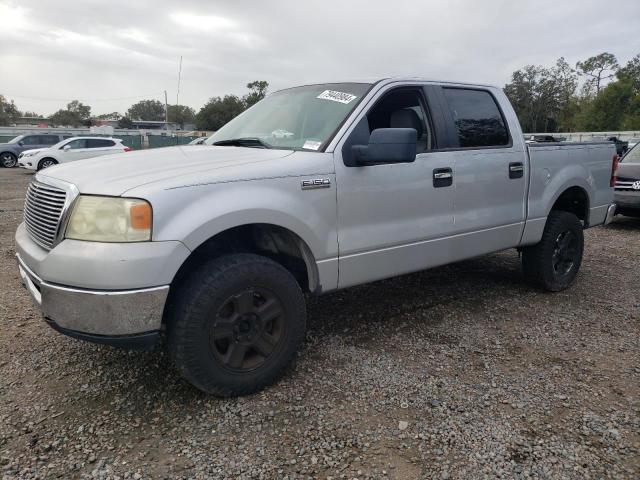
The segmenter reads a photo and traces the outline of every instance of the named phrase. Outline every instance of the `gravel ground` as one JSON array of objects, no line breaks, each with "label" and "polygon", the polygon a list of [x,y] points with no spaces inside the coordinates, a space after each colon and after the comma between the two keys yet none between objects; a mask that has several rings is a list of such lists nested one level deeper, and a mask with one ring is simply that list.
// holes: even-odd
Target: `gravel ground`
[{"label": "gravel ground", "polygon": [[13,232],[20,221],[24,191],[31,175],[20,169],[0,169],[0,470],[4,478],[395,478],[640,478],[640,237],[640,220],[619,218],[611,226],[588,230],[582,271],[572,289],[556,294],[542,293],[522,283],[518,253],[511,251],[309,299],[309,329],[304,349],[283,379],[262,393],[234,400],[207,397],[179,378],[163,352],[130,352],[79,342],[58,334],[45,325],[19,281],[14,258]]}]

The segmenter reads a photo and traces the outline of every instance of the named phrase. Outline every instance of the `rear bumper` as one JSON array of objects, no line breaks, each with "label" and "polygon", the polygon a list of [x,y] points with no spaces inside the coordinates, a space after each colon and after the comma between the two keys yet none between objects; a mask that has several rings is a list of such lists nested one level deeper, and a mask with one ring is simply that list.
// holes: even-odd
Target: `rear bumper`
[{"label": "rear bumper", "polygon": [[26,265],[18,253],[17,258],[20,275],[23,284],[49,324],[56,330],[73,337],[95,342],[124,346],[152,346],[158,339],[164,307],[169,289],[169,285],[143,289],[110,291],[102,290],[87,290],[51,284],[42,280]]}]

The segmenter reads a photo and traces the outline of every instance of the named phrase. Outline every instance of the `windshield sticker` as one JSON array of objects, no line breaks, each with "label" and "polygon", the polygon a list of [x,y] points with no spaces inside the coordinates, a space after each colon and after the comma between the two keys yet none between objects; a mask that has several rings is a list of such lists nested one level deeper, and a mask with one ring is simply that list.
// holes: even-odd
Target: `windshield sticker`
[{"label": "windshield sticker", "polygon": [[345,104],[347,104],[357,98],[357,96],[348,93],[330,90],[326,90],[316,97],[319,99],[329,100]]},{"label": "windshield sticker", "polygon": [[304,149],[317,150],[319,149],[322,143],[323,142],[311,140],[306,140],[302,148]]}]

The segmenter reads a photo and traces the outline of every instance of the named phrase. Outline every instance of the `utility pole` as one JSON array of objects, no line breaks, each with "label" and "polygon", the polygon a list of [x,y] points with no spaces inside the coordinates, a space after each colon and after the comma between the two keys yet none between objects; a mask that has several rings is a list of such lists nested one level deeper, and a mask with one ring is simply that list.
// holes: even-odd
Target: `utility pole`
[{"label": "utility pole", "polygon": [[167,96],[167,92],[165,89],[164,93],[165,101],[165,130],[168,130],[168,107]]},{"label": "utility pole", "polygon": [[176,97],[176,105],[179,105],[179,96],[180,90],[181,76],[182,60],[182,56],[180,56],[179,69],[178,79],[178,83]]}]

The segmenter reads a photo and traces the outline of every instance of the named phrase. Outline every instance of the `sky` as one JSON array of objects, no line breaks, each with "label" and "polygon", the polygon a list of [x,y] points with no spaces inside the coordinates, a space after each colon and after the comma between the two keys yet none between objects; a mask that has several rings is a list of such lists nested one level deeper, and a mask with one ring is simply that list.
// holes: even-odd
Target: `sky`
[{"label": "sky", "polygon": [[441,80],[451,80],[504,85],[514,71],[528,64],[552,65],[561,55],[571,64],[604,51],[615,54],[622,65],[640,52],[640,2],[632,0],[538,0],[534,1],[514,0],[394,0],[386,3],[378,0],[271,0],[267,1],[159,0],[0,0],[0,94],[14,100],[19,109],[51,114],[74,98],[92,106],[92,113],[125,112],[130,105],[142,99],[163,99],[166,89],[170,105],[176,103],[179,60],[183,56],[179,101],[198,110],[210,97],[246,93],[246,84],[254,80],[268,80],[271,91],[295,85],[325,81],[356,80],[408,75]]}]

